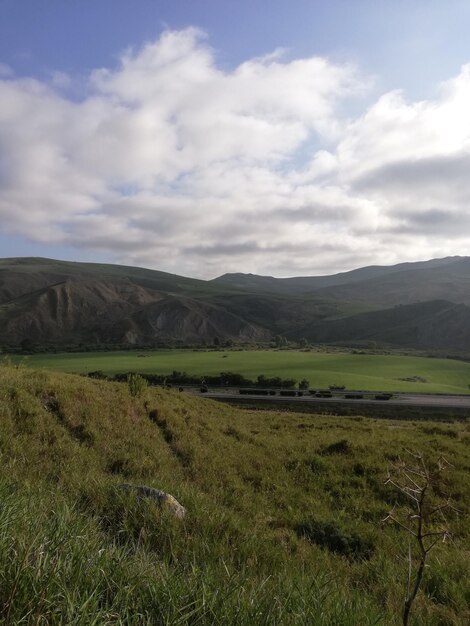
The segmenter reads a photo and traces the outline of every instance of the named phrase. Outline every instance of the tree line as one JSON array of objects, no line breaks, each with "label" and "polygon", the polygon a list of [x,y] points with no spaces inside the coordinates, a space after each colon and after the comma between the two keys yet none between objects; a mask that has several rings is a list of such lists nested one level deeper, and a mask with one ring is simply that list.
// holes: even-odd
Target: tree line
[{"label": "tree line", "polygon": [[[248,379],[242,374],[231,372],[222,372],[217,375],[193,375],[175,370],[169,374],[157,374],[139,373],[140,376],[147,381],[149,385],[201,385],[235,387],[274,388],[293,389],[298,385],[298,389],[308,389],[309,385],[309,381],[305,379],[298,381],[292,378],[270,377],[261,374],[254,380]],[[98,370],[87,373],[90,378],[108,380],[118,382],[127,382],[132,372],[119,373],[112,376],[107,375],[102,371]]]}]

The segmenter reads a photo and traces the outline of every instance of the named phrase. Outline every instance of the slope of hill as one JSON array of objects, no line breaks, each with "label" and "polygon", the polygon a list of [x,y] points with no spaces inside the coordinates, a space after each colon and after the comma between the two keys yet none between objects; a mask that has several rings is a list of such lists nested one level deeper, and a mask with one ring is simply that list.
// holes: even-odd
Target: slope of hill
[{"label": "slope of hill", "polygon": [[[384,481],[390,464],[410,448],[421,451],[431,466],[442,452],[453,461],[437,492],[453,494],[460,514],[451,513],[452,541],[433,548],[413,617],[416,626],[460,625],[468,609],[469,528],[468,425],[464,423],[401,422],[243,411],[169,390],[145,389],[133,396],[127,384],[108,383],[75,376],[0,366],[0,619],[2,623],[99,624],[138,626],[143,624],[252,626],[314,624],[319,626],[395,624],[401,611],[406,580],[407,533],[379,523],[397,500],[397,512],[402,512],[404,503]],[[118,488],[124,483],[153,486],[172,494],[186,507],[186,518],[179,521],[147,500],[139,500]]]},{"label": "slope of hill", "polygon": [[45,259],[8,259],[0,261],[0,340],[10,345],[20,344],[25,338],[39,345],[50,344],[94,344],[99,343],[148,344],[177,341],[192,342],[213,341],[215,337],[240,341],[267,341],[271,332],[242,319],[222,306],[210,302],[210,294],[220,292],[207,282],[149,270],[119,266],[65,262]]},{"label": "slope of hill", "polygon": [[423,349],[431,349],[470,352],[470,308],[464,305],[458,305],[444,301],[431,301],[422,303],[400,306],[380,311],[361,314],[342,319],[320,321],[296,330],[293,337],[307,337],[311,342],[350,344],[360,345],[361,342],[372,341],[399,346]]},{"label": "slope of hill", "polygon": [[343,284],[314,290],[315,295],[327,299],[372,304],[388,307],[400,304],[409,304],[438,299],[446,300],[456,303],[470,304],[470,258],[457,258],[457,260],[440,265],[432,265],[393,272],[351,284]]},{"label": "slope of hill", "polygon": [[208,282],[179,276],[159,271],[133,267],[107,264],[70,262],[41,258],[27,258],[0,259],[0,304],[31,292],[72,278],[78,281],[90,281],[103,280],[109,282],[120,281],[124,280],[146,289],[176,293],[184,293],[205,291],[210,293],[213,289]]},{"label": "slope of hill", "polygon": [[3,340],[19,344],[25,337],[37,344],[48,342],[55,344],[87,344],[113,342],[125,344],[152,344],[155,340],[168,342],[177,341],[213,341],[214,337],[244,341],[267,341],[270,336],[268,331],[247,322],[222,308],[183,296],[172,295],[144,288],[129,281],[118,280],[113,282],[104,280],[67,280],[22,296],[0,307],[0,315]]},{"label": "slope of hill", "polygon": [[[404,263],[391,266],[370,266],[328,276],[295,277],[289,278],[278,278],[239,273],[225,274],[213,280],[213,284],[228,286],[249,291],[255,291],[263,293],[272,293],[286,295],[297,295],[309,293],[326,288],[340,286],[352,286],[350,292],[354,293],[354,285],[361,282],[397,274],[413,272],[420,270],[443,268],[467,261],[467,274],[469,258],[455,257],[449,257],[422,262]],[[452,275],[453,268],[450,268],[450,275]],[[443,295],[439,297],[447,297]]]},{"label": "slope of hill", "polygon": [[[280,334],[295,338],[307,337],[314,341],[335,343],[368,338],[399,346],[456,351],[469,351],[467,309],[454,309],[447,304],[448,314],[437,314],[436,305],[429,305],[436,316],[433,322],[420,320],[428,309],[418,306],[399,313],[386,310],[402,304],[409,305],[440,300],[455,304],[470,304],[470,258],[452,257],[419,263],[407,263],[389,267],[370,267],[328,277],[304,277],[285,279],[238,274],[226,275],[211,281],[198,280],[146,269],[100,264],[68,262],[34,258],[0,260],[0,345],[14,347],[26,343],[44,347],[50,345],[57,346],[110,344],[129,345],[154,345],[211,344],[215,341],[266,342]],[[368,311],[369,317],[356,317]]]}]

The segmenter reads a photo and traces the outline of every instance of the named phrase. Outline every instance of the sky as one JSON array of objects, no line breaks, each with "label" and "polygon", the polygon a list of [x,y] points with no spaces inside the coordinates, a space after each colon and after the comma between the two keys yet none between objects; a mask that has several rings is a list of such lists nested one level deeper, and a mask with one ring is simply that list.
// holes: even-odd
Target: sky
[{"label": "sky", "polygon": [[328,274],[364,266],[469,254],[470,229],[470,2],[464,0],[177,0],[0,0],[0,256],[34,256],[143,266],[194,277],[211,278],[231,271],[283,276]]}]

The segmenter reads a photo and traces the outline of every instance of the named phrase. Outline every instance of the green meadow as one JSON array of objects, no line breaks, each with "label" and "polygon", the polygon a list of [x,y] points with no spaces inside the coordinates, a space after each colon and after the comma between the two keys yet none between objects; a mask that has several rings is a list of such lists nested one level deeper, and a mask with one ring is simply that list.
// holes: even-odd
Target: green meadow
[{"label": "green meadow", "polygon": [[[0,624],[19,624],[149,626],[394,626],[400,623],[407,576],[408,532],[383,520],[394,506],[397,514],[407,515],[407,500],[387,480],[387,472],[400,458],[412,460],[407,451],[421,452],[431,469],[442,455],[452,462],[437,483],[432,507],[450,495],[455,506],[446,513],[452,539],[433,548],[412,613],[412,626],[465,626],[470,618],[470,535],[469,512],[470,425],[466,422],[446,423],[383,420],[241,410],[170,390],[143,388],[136,394],[131,386],[48,371],[1,366],[0,377]],[[172,494],[187,510],[185,519],[175,519],[169,511],[120,490],[121,483],[154,486]]]},{"label": "green meadow", "polygon": [[83,373],[100,370],[109,375],[125,372],[155,373],[168,374],[175,370],[203,376],[227,371],[239,373],[255,380],[259,374],[300,380],[306,377],[312,388],[333,385],[343,385],[351,389],[394,391],[411,391],[430,393],[466,394],[470,392],[470,364],[457,360],[394,355],[357,354],[334,352],[330,353],[287,350],[224,351],[158,350],[160,351],[75,353],[59,354],[41,354],[24,357],[14,356],[11,361],[29,366],[73,373]]}]

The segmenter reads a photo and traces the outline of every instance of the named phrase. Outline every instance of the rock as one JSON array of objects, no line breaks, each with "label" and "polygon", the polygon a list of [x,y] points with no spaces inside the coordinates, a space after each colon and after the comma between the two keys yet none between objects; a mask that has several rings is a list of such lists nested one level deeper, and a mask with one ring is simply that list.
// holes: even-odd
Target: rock
[{"label": "rock", "polygon": [[139,499],[147,498],[151,499],[162,508],[165,507],[172,512],[175,517],[179,519],[184,519],[186,512],[186,510],[172,495],[158,489],[145,486],[138,486],[127,484],[120,484],[119,488],[127,492],[135,492]]}]

